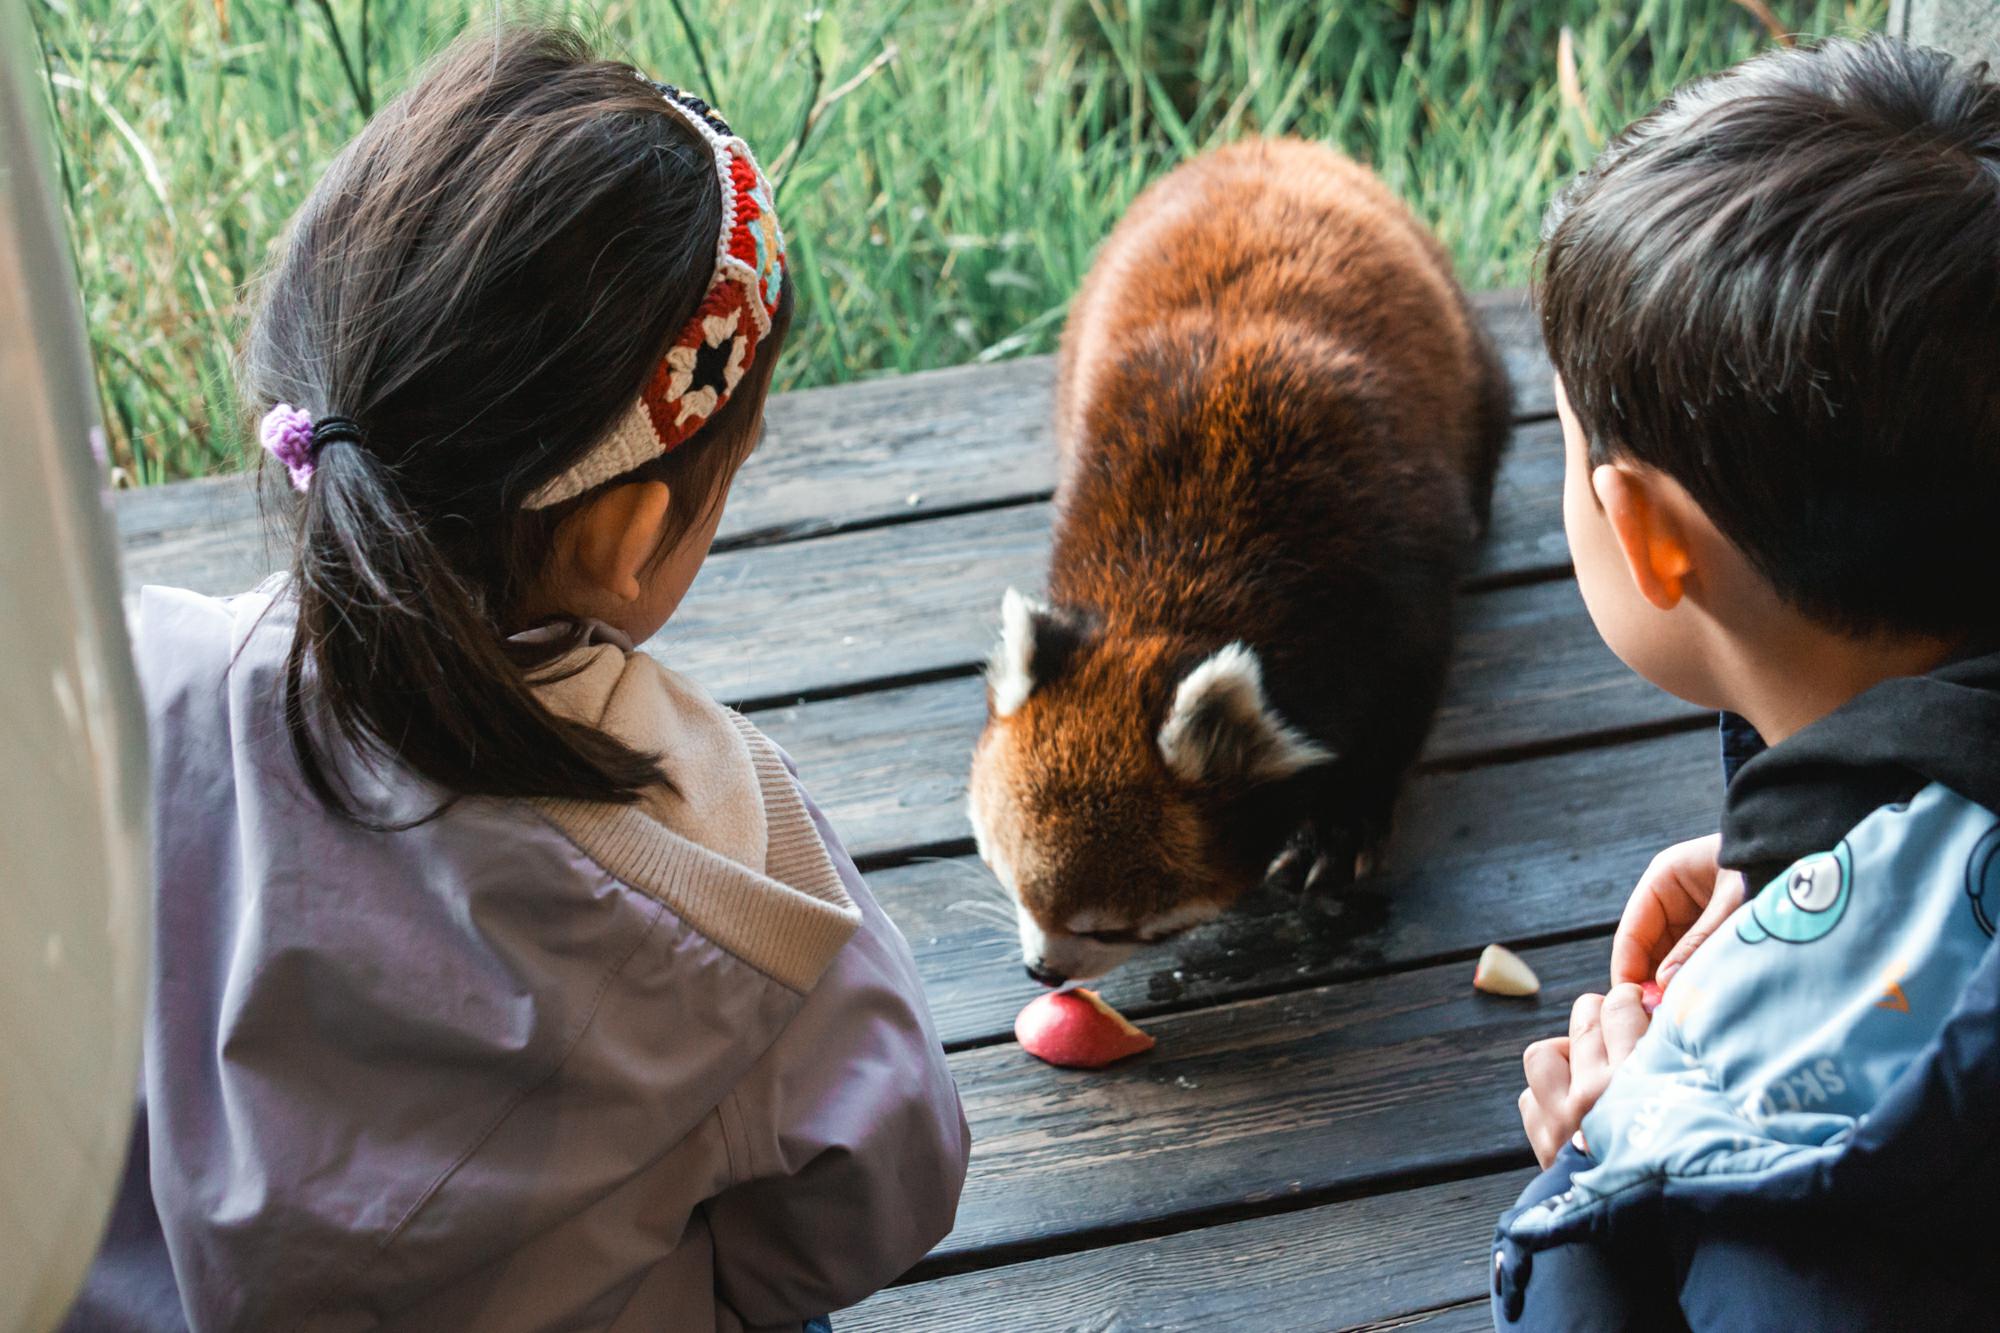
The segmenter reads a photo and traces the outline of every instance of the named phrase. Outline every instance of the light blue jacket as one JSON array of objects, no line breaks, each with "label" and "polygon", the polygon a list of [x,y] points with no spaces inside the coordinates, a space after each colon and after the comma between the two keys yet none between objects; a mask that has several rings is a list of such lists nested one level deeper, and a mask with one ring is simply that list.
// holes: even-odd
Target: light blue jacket
[{"label": "light blue jacket", "polygon": [[1878,809],[1831,849],[1803,858],[1766,885],[1674,976],[1651,1026],[1582,1125],[1591,1165],[1571,1177],[1568,1190],[1514,1221],[1515,1239],[1532,1242],[1575,1230],[1593,1212],[1613,1208],[1626,1193],[1671,1190],[1683,1201],[1753,1189],[1776,1194],[1809,1189],[1943,1028],[1992,948],[1995,915],[2000,913],[2000,817],[1937,783],[1910,799]]},{"label": "light blue jacket", "polygon": [[1744,764],[1729,783],[1722,813],[1722,865],[1743,870],[1757,891],[1673,978],[1649,1029],[1583,1123],[1584,1152],[1568,1147],[1500,1221],[1493,1256],[1494,1319],[1505,1330],[1628,1328],[1991,1328],[2000,1305],[2000,1272],[1989,1259],[2000,1216],[2000,756],[2000,653],[1969,654],[1926,675],[1888,680]]}]

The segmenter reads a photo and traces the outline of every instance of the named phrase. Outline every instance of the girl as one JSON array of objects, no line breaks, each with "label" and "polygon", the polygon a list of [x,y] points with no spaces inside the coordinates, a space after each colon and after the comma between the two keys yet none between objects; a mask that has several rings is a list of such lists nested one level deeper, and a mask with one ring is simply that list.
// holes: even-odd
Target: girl
[{"label": "girl", "polygon": [[752,447],[793,301],[770,190],[747,149],[712,109],[554,32],[515,30],[461,42],[340,154],[301,211],[259,301],[244,355],[245,392],[297,494],[292,572],[227,601],[149,588],[138,632],[156,770],[157,946],[145,1075],[154,1194],[187,1317],[197,1329],[791,1329],[888,1283],[950,1229],[966,1163],[968,1132],[908,953],[778,750],[745,721],[633,649],[668,620],[706,555],[732,476]]}]

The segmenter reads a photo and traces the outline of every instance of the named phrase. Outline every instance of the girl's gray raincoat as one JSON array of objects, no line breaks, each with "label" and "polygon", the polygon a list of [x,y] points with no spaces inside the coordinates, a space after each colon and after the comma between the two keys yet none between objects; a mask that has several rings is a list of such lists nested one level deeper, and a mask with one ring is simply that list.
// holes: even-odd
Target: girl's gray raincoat
[{"label": "girl's gray raincoat", "polygon": [[[140,606],[137,647],[153,737],[158,881],[154,989],[144,1065],[153,1194],[187,1319],[196,1329],[785,1329],[858,1300],[906,1270],[950,1229],[966,1166],[969,1134],[909,954],[775,745],[647,657],[601,637],[568,663],[582,668],[544,693],[551,706],[661,754],[675,784],[636,806],[466,798],[403,832],[372,832],[329,815],[303,787],[279,706],[293,607],[277,582],[228,601],[150,588]],[[347,763],[341,774],[373,818],[405,821],[430,812],[439,796],[393,766]]]}]

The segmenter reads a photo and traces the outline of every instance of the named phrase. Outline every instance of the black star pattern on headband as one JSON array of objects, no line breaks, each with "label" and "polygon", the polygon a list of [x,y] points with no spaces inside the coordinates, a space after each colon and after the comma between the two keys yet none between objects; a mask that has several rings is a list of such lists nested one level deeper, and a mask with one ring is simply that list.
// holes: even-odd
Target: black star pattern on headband
[{"label": "black star pattern on headband", "polygon": [[725,379],[728,365],[736,340],[735,335],[724,339],[719,346],[711,346],[704,337],[697,345],[691,379],[691,389],[712,388],[719,396],[727,391]]},{"label": "black star pattern on headband", "polygon": [[648,81],[665,97],[697,115],[721,136],[728,137],[733,133],[726,121],[703,100],[670,84]]}]

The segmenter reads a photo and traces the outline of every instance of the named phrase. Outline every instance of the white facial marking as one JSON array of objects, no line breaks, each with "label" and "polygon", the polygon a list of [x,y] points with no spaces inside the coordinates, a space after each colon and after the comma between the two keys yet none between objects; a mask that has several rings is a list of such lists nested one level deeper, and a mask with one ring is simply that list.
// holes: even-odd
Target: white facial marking
[{"label": "white facial marking", "polygon": [[1054,973],[1066,981],[1086,981],[1104,975],[1131,957],[1138,945],[1110,945],[1061,931],[1049,935],[1026,907],[1014,906],[1014,920],[1020,929],[1020,958],[1026,965]]},{"label": "white facial marking", "polygon": [[[966,810],[968,821],[973,833],[977,855],[1002,880],[1003,884],[1007,883],[1007,877],[995,862],[984,827],[983,808],[977,787],[967,793]],[[1013,892],[1010,884],[1009,891]]]},{"label": "white facial marking", "polygon": [[1016,712],[1036,687],[1031,668],[1035,645],[1035,616],[1047,613],[1047,607],[1010,587],[1004,594],[1001,609],[1002,630],[1001,639],[989,660],[988,681],[992,691],[993,709],[996,716],[1007,717]]},{"label": "white facial marking", "polygon": [[1017,905],[1017,921],[1025,964],[1054,972],[1065,980],[1088,980],[1108,972],[1130,957],[1138,946],[1130,943],[1108,944],[1061,931],[1046,933],[1026,909]]},{"label": "white facial marking", "polygon": [[1218,903],[1193,900],[1140,922],[1138,928],[1142,938],[1153,938],[1173,934],[1214,920],[1221,915],[1222,909]]},{"label": "white facial marking", "polygon": [[1217,651],[1182,679],[1156,742],[1171,771],[1186,781],[1235,776],[1254,781],[1276,781],[1290,776],[1307,767],[1332,760],[1334,755],[1280,718],[1270,707],[1263,691],[1260,662],[1252,649],[1236,642]]},{"label": "white facial marking", "polygon": [[[1196,901],[1181,904],[1164,912],[1134,922],[1121,914],[1087,908],[1074,914],[1064,924],[1067,932],[1079,935],[1102,933],[1132,933],[1140,943],[1153,942],[1216,919],[1223,910],[1219,903]],[[1101,944],[1107,941],[1092,941]]]},{"label": "white facial marking", "polygon": [[1028,965],[1035,965],[1044,963],[1047,943],[1047,939],[1037,922],[1027,910],[1017,905],[1017,923],[1023,958]]}]

